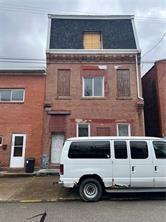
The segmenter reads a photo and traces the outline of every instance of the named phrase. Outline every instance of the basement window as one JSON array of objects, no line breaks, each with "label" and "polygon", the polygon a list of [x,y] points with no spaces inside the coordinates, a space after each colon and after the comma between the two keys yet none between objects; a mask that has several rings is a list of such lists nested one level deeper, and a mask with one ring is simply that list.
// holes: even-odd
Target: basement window
[{"label": "basement window", "polygon": [[117,136],[130,136],[131,134],[130,124],[125,123],[127,124],[125,124],[121,123],[123,124],[119,123],[121,124],[117,124]]},{"label": "basement window", "polygon": [[90,124],[84,123],[86,124],[82,123],[78,123],[80,124],[77,124],[77,137],[86,137],[90,136]]}]

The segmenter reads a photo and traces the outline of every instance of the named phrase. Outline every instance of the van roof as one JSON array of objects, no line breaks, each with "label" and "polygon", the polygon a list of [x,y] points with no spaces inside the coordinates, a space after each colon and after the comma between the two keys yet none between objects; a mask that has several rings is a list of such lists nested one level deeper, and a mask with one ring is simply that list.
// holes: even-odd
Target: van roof
[{"label": "van roof", "polygon": [[71,141],[76,141],[80,140],[78,141],[93,140],[112,140],[110,139],[114,140],[118,139],[125,140],[130,140],[128,139],[132,140],[130,139],[135,140],[165,140],[164,138],[154,137],[137,136],[128,136],[122,137],[124,136],[99,136],[95,137],[77,137],[69,138],[66,140]]}]

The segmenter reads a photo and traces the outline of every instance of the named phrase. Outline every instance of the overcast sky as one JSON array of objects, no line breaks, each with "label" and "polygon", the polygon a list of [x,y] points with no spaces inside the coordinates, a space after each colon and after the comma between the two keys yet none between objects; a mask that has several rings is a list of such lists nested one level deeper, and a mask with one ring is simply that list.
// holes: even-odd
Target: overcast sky
[{"label": "overcast sky", "polygon": [[135,15],[135,21],[138,38],[142,52],[143,68],[143,73],[153,65],[153,61],[161,59],[166,59],[166,33],[166,13],[166,0],[0,0],[0,68],[7,67],[31,67],[35,66],[41,68],[45,65],[40,61],[33,61],[33,63],[29,60],[13,61],[9,63],[9,60],[4,60],[4,58],[11,58],[18,59],[22,58],[35,59],[45,59],[45,55],[47,36],[47,13],[58,14],[98,14],[119,15],[123,15],[127,14],[131,15]]}]

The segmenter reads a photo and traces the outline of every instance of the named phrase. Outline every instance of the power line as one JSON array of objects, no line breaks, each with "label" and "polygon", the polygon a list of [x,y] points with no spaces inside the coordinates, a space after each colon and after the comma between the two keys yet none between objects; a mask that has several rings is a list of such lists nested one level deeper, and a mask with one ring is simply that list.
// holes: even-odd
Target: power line
[{"label": "power line", "polygon": [[[10,4],[6,4],[0,3],[2,5],[0,10],[5,9],[5,10],[21,12],[29,13],[34,14],[47,15],[47,14],[52,12],[54,14],[59,12],[63,12],[69,14],[69,11],[65,10],[57,9],[52,9],[37,7],[28,6],[24,5],[24,6]],[[135,20],[142,22],[153,22],[166,23],[166,16],[165,18],[157,17],[145,17],[135,16]],[[100,13],[93,13],[85,11],[81,11],[75,10],[74,11],[70,11],[70,13],[76,13],[96,15],[100,15],[102,14]],[[148,20],[150,19],[152,21],[147,21],[148,18]],[[103,14],[101,15],[106,15],[107,14]],[[19,10],[21,9],[22,11]]]},{"label": "power line", "polygon": [[153,50],[153,49],[157,47],[166,35],[166,31],[162,36],[160,40],[150,49],[143,54],[142,57],[142,58],[147,54]]},{"label": "power line", "polygon": [[[35,63],[42,64],[46,63],[46,60],[42,59],[32,58],[33,59],[29,58],[11,58],[3,57],[5,58],[0,57],[0,62],[3,63],[3,62],[6,63]],[[142,63],[151,64],[155,62],[156,61],[142,61]]]},{"label": "power line", "polygon": [[32,61],[30,60],[39,61],[45,61],[45,59],[33,58],[19,58],[15,57],[17,58],[9,57],[0,57],[0,60],[28,60]]}]

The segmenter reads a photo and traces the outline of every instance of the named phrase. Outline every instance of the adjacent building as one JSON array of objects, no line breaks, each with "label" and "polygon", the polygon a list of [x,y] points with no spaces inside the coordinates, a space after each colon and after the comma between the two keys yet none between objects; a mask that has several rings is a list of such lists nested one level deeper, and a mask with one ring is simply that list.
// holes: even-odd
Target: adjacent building
[{"label": "adjacent building", "polygon": [[36,161],[36,167],[40,167],[40,160],[42,152],[43,123],[43,110],[44,104],[45,82],[45,70],[32,70],[28,69],[24,70],[0,70],[0,169],[11,168],[24,168],[25,164],[25,159],[30,157],[34,157]]},{"label": "adjacent building", "polygon": [[141,93],[140,62],[140,51],[135,30],[133,16],[59,16],[49,15],[48,45],[46,55],[47,59],[46,93],[44,108],[43,154],[48,156],[50,161],[50,167],[59,163],[59,158],[64,140],[69,137],[82,136],[127,136],[131,135],[136,136],[140,136],[144,135],[144,121],[143,108],[144,104]]},{"label": "adjacent building", "polygon": [[142,79],[143,89],[143,95],[145,103],[145,131],[147,136],[153,136],[166,137],[166,60],[160,60],[155,62],[154,66],[144,75]]}]

